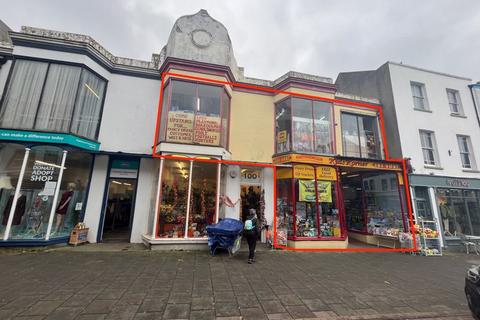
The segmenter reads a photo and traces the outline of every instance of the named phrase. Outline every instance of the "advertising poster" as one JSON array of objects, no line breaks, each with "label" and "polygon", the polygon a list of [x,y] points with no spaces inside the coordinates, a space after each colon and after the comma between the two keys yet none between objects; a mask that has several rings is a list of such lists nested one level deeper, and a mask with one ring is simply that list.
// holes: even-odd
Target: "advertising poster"
[{"label": "advertising poster", "polygon": [[168,115],[167,129],[167,133],[166,140],[170,142],[192,143],[193,139],[193,129],[194,115],[191,113],[180,112],[176,112],[170,111]]},{"label": "advertising poster", "polygon": [[[299,180],[299,201],[312,202],[316,202],[315,191],[315,180]],[[332,203],[331,181],[317,181],[318,194],[318,198],[320,203]]]},{"label": "advertising poster", "polygon": [[220,145],[220,129],[221,121],[220,117],[213,117],[202,115],[196,115],[195,119],[194,142],[205,145]]}]

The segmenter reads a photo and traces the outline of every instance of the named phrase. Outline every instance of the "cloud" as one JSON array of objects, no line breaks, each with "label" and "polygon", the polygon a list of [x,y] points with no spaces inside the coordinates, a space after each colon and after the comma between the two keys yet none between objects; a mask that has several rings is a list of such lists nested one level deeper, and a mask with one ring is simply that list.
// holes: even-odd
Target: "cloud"
[{"label": "cloud", "polygon": [[338,72],[373,69],[390,60],[480,80],[480,61],[477,57],[480,47],[478,32],[480,28],[480,1],[474,0],[342,0],[294,0],[280,1],[276,0],[198,1],[163,0],[67,1],[58,0],[36,1],[19,0],[2,5],[2,19],[16,31],[22,24],[57,30],[89,34],[115,55],[149,60],[152,53],[158,53],[166,42],[174,21],[182,15],[195,13],[201,8],[208,10],[212,17],[223,23],[229,31],[239,65],[244,67],[248,76],[269,79],[275,79],[289,70],[293,70],[335,78]]}]

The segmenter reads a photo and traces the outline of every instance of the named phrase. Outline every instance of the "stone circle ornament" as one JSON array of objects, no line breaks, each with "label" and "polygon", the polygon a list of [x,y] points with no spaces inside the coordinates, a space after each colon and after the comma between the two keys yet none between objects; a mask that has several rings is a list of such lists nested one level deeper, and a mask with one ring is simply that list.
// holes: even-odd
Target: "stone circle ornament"
[{"label": "stone circle ornament", "polygon": [[208,31],[201,29],[197,29],[192,32],[192,42],[197,46],[203,48],[207,47],[211,44],[212,40],[212,36]]}]

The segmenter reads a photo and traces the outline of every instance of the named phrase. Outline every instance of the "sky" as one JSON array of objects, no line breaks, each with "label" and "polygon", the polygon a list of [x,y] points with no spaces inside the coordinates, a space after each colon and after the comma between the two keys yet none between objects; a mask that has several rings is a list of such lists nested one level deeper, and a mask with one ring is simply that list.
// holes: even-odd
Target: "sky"
[{"label": "sky", "polygon": [[0,19],[16,32],[23,25],[90,35],[114,55],[150,61],[152,53],[158,53],[166,43],[175,20],[182,15],[192,14],[203,8],[207,10],[211,16],[225,25],[229,32],[238,65],[244,67],[246,76],[274,80],[290,70],[328,77],[335,79],[339,72],[344,72],[375,69],[387,61],[393,61],[433,70],[471,78],[475,82],[480,80],[480,0],[211,0],[83,0],[79,1],[63,0],[0,0]]}]

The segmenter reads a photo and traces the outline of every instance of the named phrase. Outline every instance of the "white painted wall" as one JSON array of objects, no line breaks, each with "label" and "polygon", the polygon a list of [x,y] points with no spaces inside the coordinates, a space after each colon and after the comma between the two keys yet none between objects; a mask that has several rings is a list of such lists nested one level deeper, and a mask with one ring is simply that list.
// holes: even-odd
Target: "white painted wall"
[{"label": "white painted wall", "polygon": [[273,168],[263,168],[263,183],[262,187],[265,192],[265,216],[267,220],[267,225],[273,226],[273,213],[275,202],[273,191],[274,185]]},{"label": "white painted wall", "polygon": [[152,195],[156,189],[156,176],[158,171],[159,161],[158,159],[146,158],[142,158],[140,161],[139,175],[138,175],[134,214],[130,242],[133,243],[142,243],[142,235],[151,233],[151,230],[148,230],[149,221],[151,213],[154,209],[152,205]]},{"label": "white painted wall", "polygon": [[[227,172],[226,177],[227,181],[226,186],[226,195],[235,203],[240,197],[241,192],[240,183],[240,166],[234,165],[229,165],[227,168]],[[228,218],[240,219],[241,201],[237,201],[239,202],[232,208],[225,206],[225,217]],[[231,178],[231,172],[234,172],[236,174],[235,178]]]},{"label": "white painted wall", "polygon": [[153,80],[122,75],[112,74],[108,85],[99,137],[101,144],[101,150],[117,152],[119,151],[133,153],[151,154],[154,138],[158,101],[160,86],[160,80]]},{"label": "white painted wall", "polygon": [[84,222],[89,229],[88,240],[91,243],[96,243],[102,206],[107,175],[109,157],[105,155],[96,155],[95,157],[93,171],[90,184],[90,189],[88,195],[87,207],[85,213]]},{"label": "white painted wall", "polygon": [[[445,176],[480,178],[480,172],[465,171],[462,166],[456,134],[470,136],[477,166],[480,166],[480,128],[476,118],[474,106],[468,86],[469,80],[449,76],[421,70],[395,64],[389,64],[395,105],[403,156],[411,158],[412,165],[415,169],[415,174],[431,174]],[[434,131],[437,143],[441,169],[431,169],[424,166],[419,129]],[[425,84],[426,93],[431,112],[425,112],[414,110],[410,81],[419,82]],[[458,90],[466,118],[462,118],[451,116],[446,90],[448,88]],[[452,155],[448,154],[449,149]]]}]

